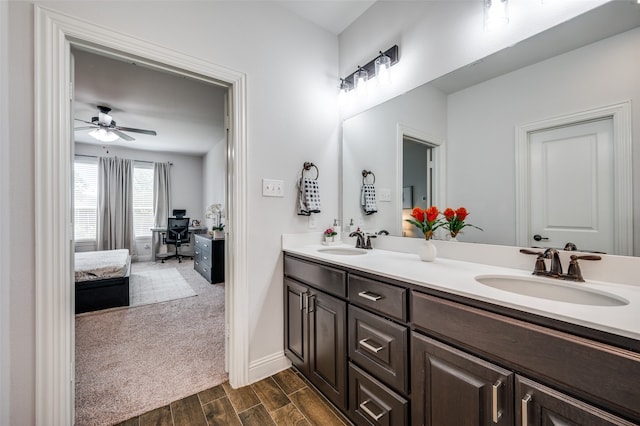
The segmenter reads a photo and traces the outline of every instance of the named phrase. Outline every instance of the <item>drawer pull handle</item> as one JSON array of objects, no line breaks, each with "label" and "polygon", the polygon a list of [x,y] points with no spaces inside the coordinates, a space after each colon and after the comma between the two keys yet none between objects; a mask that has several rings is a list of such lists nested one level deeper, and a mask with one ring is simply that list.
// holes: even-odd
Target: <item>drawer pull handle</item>
[{"label": "drawer pull handle", "polygon": [[521,404],[522,426],[528,426],[528,405],[531,399],[531,396],[532,395],[528,394],[521,400]]},{"label": "drawer pull handle", "polygon": [[359,341],[359,345],[372,352],[377,353],[384,349],[384,346],[382,346],[376,347],[368,343],[369,338],[366,338]]},{"label": "drawer pull handle", "polygon": [[363,292],[359,292],[358,295],[359,296],[368,300],[376,302],[377,301],[383,298],[382,296],[377,294],[365,291],[361,291]]},{"label": "drawer pull handle", "polygon": [[494,384],[492,386],[492,417],[493,423],[498,423],[500,419],[502,414],[502,410],[499,410],[498,405],[498,394],[499,390],[503,383],[499,380]]},{"label": "drawer pull handle", "polygon": [[203,260],[207,260],[208,258],[209,257],[203,256]]},{"label": "drawer pull handle", "polygon": [[368,399],[360,404],[359,406],[361,409],[363,411],[368,415],[375,421],[378,421],[385,413],[384,411],[377,415],[372,412],[366,405],[372,401]]}]

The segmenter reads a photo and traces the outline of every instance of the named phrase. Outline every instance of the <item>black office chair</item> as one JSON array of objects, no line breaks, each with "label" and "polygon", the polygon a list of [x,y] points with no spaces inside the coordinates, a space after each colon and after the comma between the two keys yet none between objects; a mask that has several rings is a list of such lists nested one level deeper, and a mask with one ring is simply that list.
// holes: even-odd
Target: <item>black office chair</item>
[{"label": "black office chair", "polygon": [[181,245],[190,243],[189,232],[189,225],[190,221],[189,218],[180,217],[182,218],[168,218],[167,231],[163,236],[163,244],[171,244],[175,245],[175,254],[166,255],[162,257],[161,263],[163,263],[166,258],[177,257],[180,263],[183,256],[178,253],[178,250]]}]

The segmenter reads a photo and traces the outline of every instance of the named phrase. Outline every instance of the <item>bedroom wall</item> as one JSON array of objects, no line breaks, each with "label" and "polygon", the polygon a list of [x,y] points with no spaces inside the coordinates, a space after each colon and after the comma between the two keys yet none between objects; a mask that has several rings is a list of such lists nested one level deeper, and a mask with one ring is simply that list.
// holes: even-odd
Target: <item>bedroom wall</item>
[{"label": "bedroom wall", "polygon": [[[267,374],[273,361],[281,360],[283,347],[281,234],[309,231],[308,218],[295,215],[295,182],[304,161],[314,161],[321,170],[322,213],[317,216],[318,223],[328,223],[338,215],[339,166],[338,115],[336,85],[337,80],[338,46],[337,37],[313,25],[271,2],[192,2],[188,1],[162,2],[162,7],[153,7],[151,1],[129,2],[111,2],[96,14],[96,2],[63,2],[45,1],[42,5],[101,26],[245,73],[247,77],[248,208],[249,214],[247,274],[250,290],[248,313],[250,374],[260,371]],[[11,204],[8,223],[21,223],[19,239],[14,236],[9,247],[10,282],[2,282],[3,289],[10,288],[10,392],[8,405],[11,409],[9,424],[35,425],[35,273],[32,255],[38,238],[32,225],[35,217],[34,204],[34,18],[32,1],[15,1],[8,4],[8,50],[0,60],[9,67],[8,99],[1,126],[9,125],[9,138],[3,140],[3,150],[10,154],[8,189],[3,189],[2,200]],[[262,198],[261,193],[261,177],[285,180],[285,198]]]},{"label": "bedroom wall", "polygon": [[[227,212],[226,205],[226,147],[227,149],[226,139],[218,141],[202,158],[204,179],[203,192],[203,209],[206,210],[210,204],[223,204],[225,217]],[[205,219],[203,223],[211,228],[213,221],[210,219]]]},{"label": "bedroom wall", "polygon": [[[196,156],[162,152],[135,150],[115,145],[110,145],[108,155],[101,146],[81,143],[75,143],[75,154],[97,156],[109,156],[141,161],[162,162],[173,162],[171,169],[171,180],[172,208],[183,208],[187,210],[187,215],[191,220],[195,219],[202,220],[204,209],[203,201],[201,197],[204,185],[204,178],[202,156]],[[150,237],[140,237],[135,239],[139,262],[151,259]],[[95,243],[92,249],[95,250]]]}]

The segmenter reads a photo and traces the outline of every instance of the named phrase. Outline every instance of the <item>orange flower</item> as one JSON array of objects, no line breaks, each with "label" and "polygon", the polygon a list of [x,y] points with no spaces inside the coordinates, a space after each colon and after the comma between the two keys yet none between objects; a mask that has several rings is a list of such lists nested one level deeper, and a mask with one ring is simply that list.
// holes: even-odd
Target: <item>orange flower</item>
[{"label": "orange flower", "polygon": [[446,208],[443,214],[445,217],[447,221],[451,221],[455,215],[457,213],[451,208]]},{"label": "orange flower", "polygon": [[425,212],[427,216],[427,220],[428,222],[432,222],[435,221],[439,213],[439,211],[437,207],[435,206],[430,206]]},{"label": "orange flower", "polygon": [[468,215],[467,209],[463,207],[459,207],[455,212],[456,215],[459,221],[464,221]]},{"label": "orange flower", "polygon": [[422,209],[418,207],[415,207],[412,212],[411,215],[413,217],[419,222],[423,222],[424,221],[424,217],[425,211]]}]

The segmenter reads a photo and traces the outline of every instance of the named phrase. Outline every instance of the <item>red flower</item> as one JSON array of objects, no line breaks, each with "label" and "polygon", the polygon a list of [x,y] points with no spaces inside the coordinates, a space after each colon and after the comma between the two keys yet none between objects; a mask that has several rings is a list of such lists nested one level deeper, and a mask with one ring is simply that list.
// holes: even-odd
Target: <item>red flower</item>
[{"label": "red flower", "polygon": [[418,207],[415,207],[412,212],[411,215],[413,217],[419,222],[423,222],[424,221],[424,217],[425,211],[422,209]]},{"label": "red flower", "polygon": [[447,221],[451,221],[455,215],[457,213],[451,208],[446,208],[443,214],[445,217]]},{"label": "red flower", "polygon": [[427,216],[427,220],[428,222],[432,222],[435,221],[439,213],[439,211],[437,207],[435,206],[430,206],[425,212]]},{"label": "red flower", "polygon": [[467,209],[463,207],[459,207],[455,212],[456,215],[459,221],[464,221],[468,215]]}]

